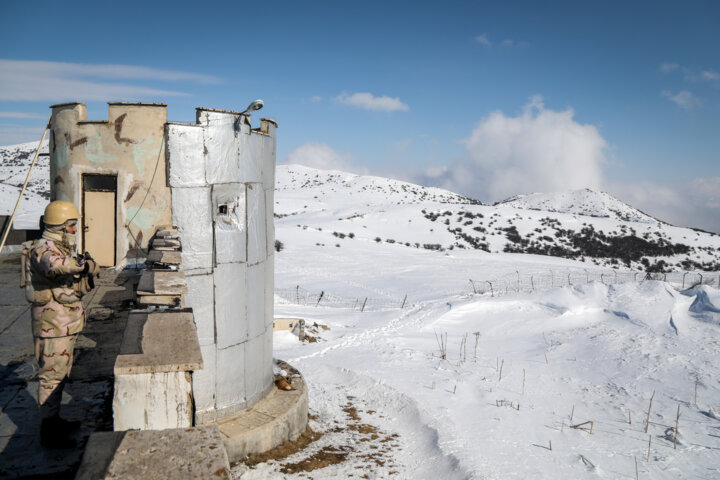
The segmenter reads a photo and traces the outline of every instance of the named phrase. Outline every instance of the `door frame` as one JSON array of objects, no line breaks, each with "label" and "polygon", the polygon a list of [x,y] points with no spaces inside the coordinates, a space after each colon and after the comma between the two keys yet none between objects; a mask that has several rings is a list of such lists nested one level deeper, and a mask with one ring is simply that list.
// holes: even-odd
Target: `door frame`
[{"label": "door frame", "polygon": [[[85,201],[85,195],[86,191],[95,192],[113,192],[114,196],[113,205],[113,220],[114,229],[112,237],[113,237],[113,265],[117,265],[117,173],[81,173],[81,191],[82,213],[82,249],[87,252],[87,248],[85,234],[87,226],[86,222]],[[91,177],[112,177],[114,180],[114,188],[102,187],[97,187],[86,188],[86,180]]]}]

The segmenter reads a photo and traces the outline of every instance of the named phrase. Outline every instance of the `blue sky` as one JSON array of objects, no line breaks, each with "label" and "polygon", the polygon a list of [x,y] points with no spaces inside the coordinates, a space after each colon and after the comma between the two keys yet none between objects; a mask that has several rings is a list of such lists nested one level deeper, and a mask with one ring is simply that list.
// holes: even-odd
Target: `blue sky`
[{"label": "blue sky", "polygon": [[267,105],[259,114],[278,120],[278,160],[396,177],[424,184],[442,186],[492,203],[513,194],[587,187],[602,189],[669,222],[720,231],[720,6],[715,2],[423,2],[419,1],[347,2],[71,2],[0,2],[0,145],[38,140],[52,103],[75,100],[87,103],[90,120],[107,118],[107,100],[167,102],[171,121],[193,121],[195,106],[242,110],[253,99],[262,98]]}]

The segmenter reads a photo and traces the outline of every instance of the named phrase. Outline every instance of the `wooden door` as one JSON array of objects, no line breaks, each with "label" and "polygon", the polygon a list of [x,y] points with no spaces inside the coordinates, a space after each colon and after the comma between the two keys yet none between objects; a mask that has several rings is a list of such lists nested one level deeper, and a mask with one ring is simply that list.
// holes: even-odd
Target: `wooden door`
[{"label": "wooden door", "polygon": [[85,189],[83,197],[83,251],[88,251],[100,266],[115,266],[115,253],[116,223],[115,219],[116,191],[100,190],[95,191]]}]

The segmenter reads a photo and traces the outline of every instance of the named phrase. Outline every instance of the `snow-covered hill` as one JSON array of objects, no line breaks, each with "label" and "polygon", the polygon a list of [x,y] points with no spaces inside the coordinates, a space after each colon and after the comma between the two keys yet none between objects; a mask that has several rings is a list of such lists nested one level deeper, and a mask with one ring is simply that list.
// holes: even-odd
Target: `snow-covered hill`
[{"label": "snow-covered hill", "polygon": [[394,244],[401,247],[444,251],[461,249],[546,255],[581,260],[593,265],[614,266],[655,271],[700,269],[714,271],[720,269],[720,236],[673,226],[657,220],[604,193],[586,190],[564,193],[521,196],[492,206],[440,189],[423,187],[390,179],[319,170],[295,165],[280,165],[277,172],[276,223],[281,228],[293,226],[304,231],[304,236],[277,234],[280,241],[304,238],[321,246],[341,245],[347,238]]},{"label": "snow-covered hill", "polygon": [[498,203],[516,208],[573,214],[594,217],[609,218],[626,221],[657,224],[658,220],[632,207],[604,192],[595,191],[590,189],[582,189],[567,192],[549,193],[534,193],[515,196]]},{"label": "snow-covered hill", "polygon": [[[0,215],[10,215],[14,208],[39,142],[31,142],[29,143],[0,147]],[[49,169],[48,144],[46,140],[40,153],[22,200],[14,224],[15,229],[37,229],[39,225],[39,218],[49,199]]]}]

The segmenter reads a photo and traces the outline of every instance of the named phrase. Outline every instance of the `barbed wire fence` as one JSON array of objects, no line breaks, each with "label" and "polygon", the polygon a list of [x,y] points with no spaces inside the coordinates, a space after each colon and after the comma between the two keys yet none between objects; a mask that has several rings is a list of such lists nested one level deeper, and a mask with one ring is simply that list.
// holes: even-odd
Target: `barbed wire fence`
[{"label": "barbed wire fence", "polygon": [[[596,282],[608,285],[613,284],[637,283],[649,280],[665,281],[679,291],[699,285],[705,285],[720,289],[720,272],[682,272],[660,273],[580,270],[560,271],[550,271],[523,275],[520,271],[492,279],[469,279],[460,294],[465,295],[486,295],[492,297],[515,293],[541,291],[561,287],[581,285]],[[276,295],[291,303],[307,306],[327,306],[362,311],[379,311],[405,308],[413,304],[406,294],[403,298],[389,296],[378,298],[365,296],[351,297],[337,295],[327,291],[312,292],[298,285],[293,288],[279,288],[274,291]]]}]

